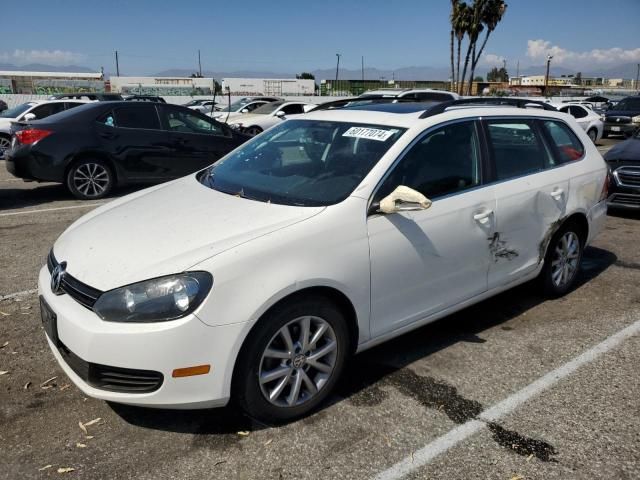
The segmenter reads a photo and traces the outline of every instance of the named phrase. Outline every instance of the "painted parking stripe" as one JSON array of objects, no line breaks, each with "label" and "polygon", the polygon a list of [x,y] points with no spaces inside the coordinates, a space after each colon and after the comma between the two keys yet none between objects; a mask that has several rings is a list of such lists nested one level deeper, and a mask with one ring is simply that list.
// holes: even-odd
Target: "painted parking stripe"
[{"label": "painted parking stripe", "polygon": [[39,290],[35,289],[31,289],[4,295],[0,295],[0,301],[28,295],[30,295],[37,292]]},{"label": "painted parking stripe", "polygon": [[31,210],[15,211],[17,212],[0,213],[0,217],[20,215],[39,213],[55,211],[74,209],[83,208],[88,208],[100,206],[107,202],[101,202],[103,203],[98,203],[78,205],[63,207],[59,207],[44,209]]},{"label": "painted parking stripe", "polygon": [[427,464],[436,457],[478,432],[489,422],[495,421],[510,413],[527,401],[549,388],[581,367],[592,362],[602,355],[640,332],[640,320],[638,320],[560,367],[548,373],[507,398],[482,412],[476,419],[472,419],[441,436],[391,467],[375,476],[375,480],[386,480],[399,479]]}]

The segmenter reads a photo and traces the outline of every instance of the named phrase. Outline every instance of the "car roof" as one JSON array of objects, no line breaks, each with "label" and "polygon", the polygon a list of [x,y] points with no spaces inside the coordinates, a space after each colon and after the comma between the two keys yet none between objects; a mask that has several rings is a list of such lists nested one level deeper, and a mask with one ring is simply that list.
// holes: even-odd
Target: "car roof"
[{"label": "car roof", "polygon": [[[365,106],[328,110],[312,111],[298,118],[303,119],[372,124],[408,128],[418,125],[436,124],[448,121],[473,117],[497,117],[514,116],[521,117],[566,119],[566,113],[535,108],[521,108],[510,106],[469,106],[457,105],[441,112],[429,116],[429,105],[425,110],[424,103],[410,104],[373,104],[374,110]],[[402,112],[402,107],[407,105],[421,105],[422,109],[406,112]],[[382,106],[389,107],[397,106],[395,112],[390,108],[378,109]],[[433,108],[440,107],[437,103]]]}]

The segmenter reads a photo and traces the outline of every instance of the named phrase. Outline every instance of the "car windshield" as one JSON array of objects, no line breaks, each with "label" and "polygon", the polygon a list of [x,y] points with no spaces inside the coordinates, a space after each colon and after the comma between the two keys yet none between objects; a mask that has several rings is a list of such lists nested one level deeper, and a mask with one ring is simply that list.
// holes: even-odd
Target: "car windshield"
[{"label": "car windshield", "polygon": [[323,206],[335,204],[347,198],[381,158],[406,130],[397,127],[339,122],[308,120],[289,120],[269,130],[243,145],[212,166],[200,173],[199,178],[203,184],[215,190],[260,201],[288,205],[311,206]]},{"label": "car windshield", "polygon": [[283,102],[271,102],[257,108],[250,113],[255,114],[268,114],[272,113],[279,108],[285,103]]},{"label": "car windshield", "polygon": [[618,110],[625,111],[623,110],[636,111],[640,111],[640,98],[628,98],[621,101],[613,107],[614,110]]},{"label": "car windshield", "polygon": [[0,118],[16,118],[36,104],[32,102],[27,102],[29,103],[24,103],[10,109],[4,111],[0,114]]}]

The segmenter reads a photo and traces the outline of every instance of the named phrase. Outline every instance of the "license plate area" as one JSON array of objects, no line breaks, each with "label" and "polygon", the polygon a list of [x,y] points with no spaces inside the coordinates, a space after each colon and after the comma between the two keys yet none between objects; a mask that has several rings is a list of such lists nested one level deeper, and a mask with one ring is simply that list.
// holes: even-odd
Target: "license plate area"
[{"label": "license plate area", "polygon": [[46,334],[52,342],[56,347],[59,345],[58,333],[57,328],[57,316],[49,306],[42,296],[40,296],[40,307],[42,324]]},{"label": "license plate area", "polygon": [[612,126],[611,129],[612,131],[619,132],[621,129],[621,127],[617,126]]}]

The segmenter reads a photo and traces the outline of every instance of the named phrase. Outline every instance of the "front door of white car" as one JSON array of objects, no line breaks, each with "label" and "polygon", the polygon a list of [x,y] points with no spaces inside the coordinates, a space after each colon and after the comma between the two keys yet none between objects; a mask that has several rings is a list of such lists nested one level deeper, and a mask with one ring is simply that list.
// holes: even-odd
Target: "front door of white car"
[{"label": "front door of white car", "polygon": [[483,292],[487,289],[487,276],[490,262],[489,239],[493,237],[496,203],[493,186],[482,186],[482,164],[483,158],[478,127],[475,121],[462,121],[431,130],[421,136],[406,152],[388,174],[373,197],[374,205],[401,184],[418,191],[433,201],[431,207],[425,210],[394,213],[389,215],[371,214],[367,222],[370,247],[371,281],[371,318],[370,327],[372,337],[397,329]]},{"label": "front door of white car", "polygon": [[552,169],[555,161],[552,149],[542,139],[542,126],[529,119],[493,119],[486,122],[486,129],[495,172],[497,205],[496,216],[496,229],[491,245],[492,260],[489,275],[488,288],[492,289],[512,282],[536,269],[544,255],[544,239],[554,223],[565,214],[570,183],[561,170]]}]

